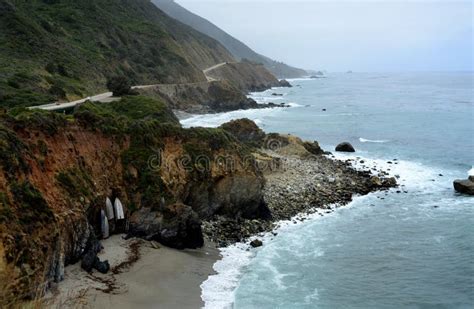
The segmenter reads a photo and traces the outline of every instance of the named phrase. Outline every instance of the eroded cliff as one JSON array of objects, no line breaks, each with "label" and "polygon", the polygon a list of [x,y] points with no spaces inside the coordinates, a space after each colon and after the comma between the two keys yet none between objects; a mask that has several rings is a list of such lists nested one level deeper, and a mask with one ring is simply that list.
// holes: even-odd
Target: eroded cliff
[{"label": "eroded cliff", "polygon": [[0,250],[1,304],[8,305],[22,299],[30,299],[42,294],[52,281],[60,281],[64,274],[64,266],[77,261],[96,243],[101,234],[99,215],[105,204],[106,197],[118,197],[125,206],[126,217],[130,219],[128,228],[120,231],[155,240],[176,248],[197,247],[202,243],[200,220],[216,214],[235,217],[259,218],[266,214],[262,191],[264,183],[261,173],[255,168],[248,148],[223,129],[182,129],[166,105],[158,101],[142,97],[128,97],[111,104],[85,103],[70,116],[26,110],[11,111],[1,116],[0,124]]}]

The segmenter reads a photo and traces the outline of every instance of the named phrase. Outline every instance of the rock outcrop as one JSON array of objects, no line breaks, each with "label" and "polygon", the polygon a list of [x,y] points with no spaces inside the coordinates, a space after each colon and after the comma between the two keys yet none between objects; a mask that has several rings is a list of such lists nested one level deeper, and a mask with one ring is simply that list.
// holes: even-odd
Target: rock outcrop
[{"label": "rock outcrop", "polygon": [[193,211],[191,207],[179,203],[164,207],[161,211],[154,211],[148,208],[141,209],[133,214],[130,221],[130,227],[129,236],[143,237],[148,240],[152,240],[157,241],[167,246],[178,249],[190,248],[195,249],[203,246],[204,242],[201,226],[201,222],[196,212]]},{"label": "rock outcrop", "polygon": [[221,128],[229,132],[237,138],[240,142],[251,145],[257,147],[261,147],[266,135],[254,122],[246,118],[243,119],[233,120],[222,125]]},{"label": "rock outcrop", "polygon": [[469,178],[465,180],[455,180],[453,183],[454,189],[458,192],[464,194],[470,195],[474,195],[474,176],[469,176]]},{"label": "rock outcrop", "polygon": [[238,110],[255,109],[279,107],[286,107],[286,105],[268,104],[259,104],[246,96],[242,90],[236,88],[226,81],[214,81],[209,82],[186,84],[169,84],[157,85],[153,87],[145,88],[140,90],[141,94],[161,99],[167,102],[169,106],[173,109],[195,114],[212,113],[224,112]]},{"label": "rock outcrop", "polygon": [[[245,240],[252,236],[265,231],[270,232],[275,226],[274,222],[280,220],[288,220],[301,213],[310,213],[318,211],[322,215],[331,212],[333,208],[344,205],[351,201],[354,194],[364,195],[377,190],[386,190],[397,186],[396,178],[388,177],[385,171],[375,169],[374,175],[369,171],[357,171],[351,167],[350,160],[344,162],[328,158],[316,142],[312,143],[305,142],[294,136],[271,133],[265,136],[260,149],[255,151],[256,164],[265,177],[264,194],[264,201],[271,215],[271,220],[236,218],[230,218],[217,215],[203,224],[203,229],[206,236],[220,245],[226,245]],[[224,124],[223,128],[230,127],[230,132],[236,125],[236,123]],[[246,123],[246,127],[251,127],[246,120],[241,121],[237,120],[237,124],[241,122]]]}]

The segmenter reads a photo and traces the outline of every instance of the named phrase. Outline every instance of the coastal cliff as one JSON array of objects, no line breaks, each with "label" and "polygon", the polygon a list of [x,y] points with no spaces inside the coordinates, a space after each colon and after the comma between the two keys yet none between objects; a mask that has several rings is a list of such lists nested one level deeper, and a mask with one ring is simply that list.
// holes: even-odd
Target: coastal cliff
[{"label": "coastal cliff", "polygon": [[[317,143],[304,142],[295,137],[264,133],[250,120],[235,121],[216,129],[197,128],[183,129],[165,103],[148,97],[125,97],[120,101],[107,104],[84,103],[70,116],[31,110],[12,110],[1,116],[0,231],[0,275],[2,282],[0,301],[7,305],[41,296],[52,283],[63,280],[65,266],[92,257],[93,261],[101,246],[99,240],[104,235],[99,213],[106,208],[105,198],[121,198],[127,224],[110,231],[160,242],[167,246],[180,249],[201,247],[205,237],[223,245],[242,240],[256,233],[272,229],[274,222],[308,210],[312,207],[325,207],[331,203],[344,203],[350,200],[353,193],[363,194],[396,185],[395,181],[373,178],[369,173],[353,171],[347,164],[326,158]],[[293,179],[302,190],[286,191],[285,179]],[[314,174],[321,175],[322,187],[314,183]],[[285,174],[295,172],[300,176],[295,178]]]},{"label": "coastal cliff", "polygon": [[[2,115],[1,125],[0,222],[0,273],[2,285],[0,298],[3,304],[11,304],[18,300],[35,298],[46,291],[50,282],[62,280],[65,265],[79,261],[102,235],[99,218],[100,210],[105,208],[105,197],[119,197],[125,207],[125,213],[130,225],[128,231],[130,235],[154,239],[175,248],[194,247],[202,245],[200,221],[216,214],[232,217],[260,218],[266,211],[262,193],[264,182],[261,173],[245,160],[248,149],[223,129],[182,129],[169,109],[161,102],[141,97],[128,97],[112,104],[99,104],[87,103],[77,109],[72,117],[36,111],[24,111]],[[226,159],[232,161],[232,169],[222,165]],[[205,161],[198,157],[205,156]]]},{"label": "coastal cliff", "polygon": [[284,107],[287,105],[267,104],[260,104],[245,95],[243,91],[232,86],[227,80],[217,81],[187,84],[168,84],[158,85],[139,90],[142,95],[153,97],[160,99],[167,103],[172,109],[194,114],[217,113],[244,109],[254,109],[274,107]]},{"label": "coastal cliff", "polygon": [[[249,92],[291,86],[287,81],[279,81],[264,65],[243,59],[240,63],[218,42],[167,16],[146,0],[104,1],[34,1],[0,0],[0,66],[0,167],[0,306],[5,307],[42,297],[52,284],[63,279],[66,265],[79,263],[86,272],[113,270],[107,262],[99,259],[98,254],[102,249],[100,240],[114,234],[121,234],[178,249],[201,247],[206,239],[221,245],[242,241],[257,233],[271,230],[277,220],[287,219],[298,213],[335,203],[346,204],[352,196],[395,186],[395,180],[353,170],[348,163],[329,159],[316,142],[305,142],[297,137],[265,133],[248,119],[234,121],[217,128],[182,128],[173,110],[206,113],[277,106],[258,104],[245,96]],[[111,76],[126,76],[134,85],[153,84],[133,90],[141,95],[112,98],[110,103],[84,101],[65,114],[26,108],[35,105],[81,97],[104,90],[106,81]],[[114,206],[116,218],[109,213],[108,199]],[[287,182],[296,190],[288,189]]]}]

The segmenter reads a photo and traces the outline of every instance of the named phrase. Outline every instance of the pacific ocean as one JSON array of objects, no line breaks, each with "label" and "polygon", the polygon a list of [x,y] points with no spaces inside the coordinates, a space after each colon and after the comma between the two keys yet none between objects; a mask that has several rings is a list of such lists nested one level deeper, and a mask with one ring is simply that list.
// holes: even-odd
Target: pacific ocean
[{"label": "pacific ocean", "polygon": [[454,193],[452,180],[467,177],[474,164],[474,98],[472,73],[454,72],[450,73],[328,73],[325,78],[290,80],[294,88],[278,88],[251,95],[258,102],[290,103],[292,107],[267,110],[249,110],[220,114],[195,116],[182,121],[185,126],[216,126],[231,119],[247,117],[253,120],[267,132],[290,133],[309,140],[317,140],[326,150],[333,151],[336,144],[343,141],[351,142],[358,151],[353,155],[336,155],[340,159],[352,158],[359,162],[358,167],[378,165],[399,178],[400,188],[356,198],[349,206],[341,208],[332,214],[296,225],[287,224],[277,236],[267,240],[264,247],[255,252],[248,252],[243,244],[222,250],[225,258],[216,265],[217,274],[203,284],[203,297],[208,307],[232,306],[236,308],[472,308],[474,304],[474,198]]}]

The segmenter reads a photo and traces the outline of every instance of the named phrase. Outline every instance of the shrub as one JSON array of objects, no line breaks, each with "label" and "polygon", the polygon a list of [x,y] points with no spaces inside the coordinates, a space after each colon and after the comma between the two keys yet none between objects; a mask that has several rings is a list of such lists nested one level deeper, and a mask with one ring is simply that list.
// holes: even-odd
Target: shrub
[{"label": "shrub", "polygon": [[107,82],[107,88],[112,92],[114,96],[120,96],[127,95],[132,93],[131,84],[130,79],[129,81],[126,77],[120,76],[110,78]]}]

